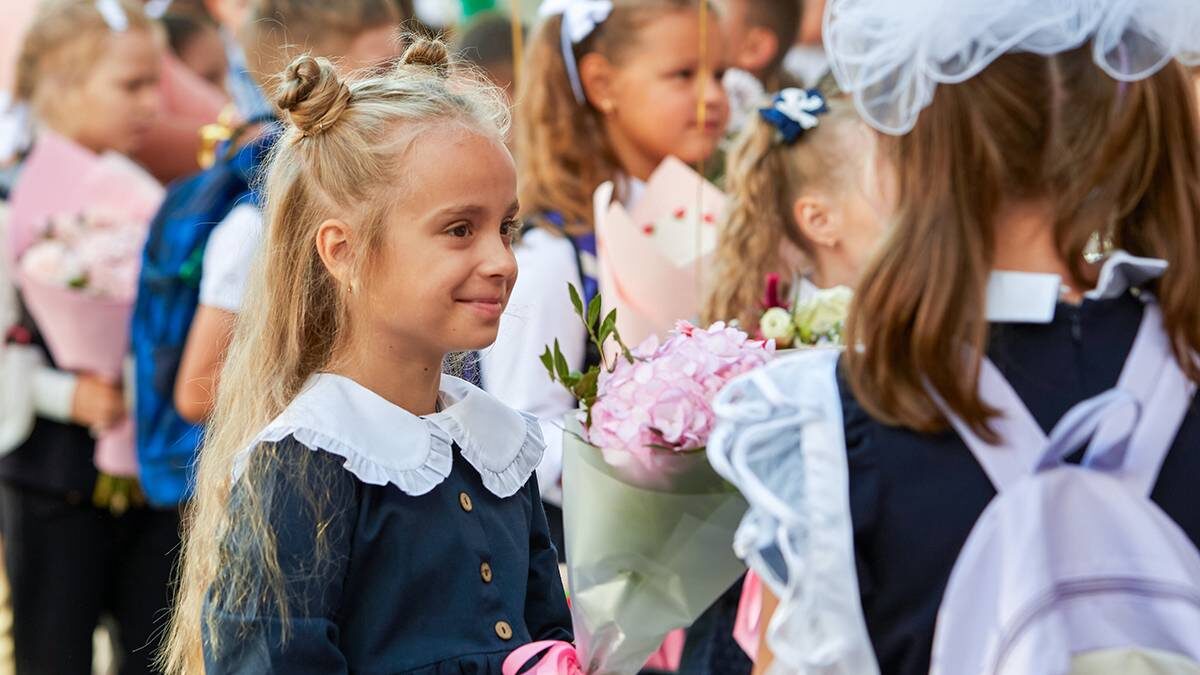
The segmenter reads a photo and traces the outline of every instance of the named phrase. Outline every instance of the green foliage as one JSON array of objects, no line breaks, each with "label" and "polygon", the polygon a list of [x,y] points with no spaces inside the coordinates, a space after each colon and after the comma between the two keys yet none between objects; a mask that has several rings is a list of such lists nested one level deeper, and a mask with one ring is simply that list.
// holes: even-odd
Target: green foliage
[{"label": "green foliage", "polygon": [[617,310],[612,310],[602,318],[602,299],[598,294],[585,306],[578,289],[572,284],[568,284],[569,297],[576,314],[584,324],[590,342],[597,347],[602,359],[601,365],[595,365],[582,372],[571,370],[556,338],[553,346],[547,346],[540,359],[551,380],[562,385],[580,402],[580,406],[587,414],[585,426],[590,426],[590,410],[597,396],[601,368],[610,373],[616,368],[617,360],[610,363],[606,346],[611,342],[620,353],[618,358],[623,358],[631,363],[635,360],[631,351],[621,338],[617,325]]}]

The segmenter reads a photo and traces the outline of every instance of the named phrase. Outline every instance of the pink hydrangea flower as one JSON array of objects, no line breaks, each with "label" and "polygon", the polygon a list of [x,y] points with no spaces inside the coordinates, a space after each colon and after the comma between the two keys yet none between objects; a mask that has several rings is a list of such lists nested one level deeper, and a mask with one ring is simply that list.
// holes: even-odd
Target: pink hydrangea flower
[{"label": "pink hydrangea flower", "polygon": [[633,350],[634,363],[621,358],[612,373],[603,374],[599,383],[597,399],[590,409],[592,420],[588,433],[588,441],[601,448],[610,460],[619,454],[644,465],[653,465],[656,453],[697,451],[704,447],[715,423],[712,400],[725,383],[734,377],[765,364],[774,354],[774,343],[751,340],[745,332],[719,322],[704,330],[685,322],[679,322],[663,343],[654,335]]},{"label": "pink hydrangea flower", "polygon": [[51,284],[76,288],[101,297],[122,301],[132,301],[135,296],[146,229],[144,225],[101,210],[93,210],[82,214],[62,215],[51,218],[46,229],[46,238],[29,248],[21,258],[22,270],[35,279]]}]

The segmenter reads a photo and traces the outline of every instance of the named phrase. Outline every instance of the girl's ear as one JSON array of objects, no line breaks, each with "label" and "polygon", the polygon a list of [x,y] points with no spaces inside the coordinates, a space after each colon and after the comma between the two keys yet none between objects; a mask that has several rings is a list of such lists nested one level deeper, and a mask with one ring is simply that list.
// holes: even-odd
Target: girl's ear
[{"label": "girl's ear", "polygon": [[350,238],[351,234],[349,226],[343,221],[336,219],[328,219],[320,224],[316,233],[316,245],[319,256],[327,269],[341,287],[349,287],[352,282],[353,249]]},{"label": "girl's ear", "polygon": [[606,115],[612,113],[615,109],[615,90],[614,81],[616,73],[616,69],[608,59],[594,51],[582,56],[578,64],[580,78],[587,100],[597,109]]},{"label": "girl's ear", "polygon": [[814,195],[805,195],[796,200],[793,206],[793,216],[798,227],[802,239],[809,241],[816,247],[827,248],[837,247],[842,238],[839,222],[830,205],[824,198]]}]

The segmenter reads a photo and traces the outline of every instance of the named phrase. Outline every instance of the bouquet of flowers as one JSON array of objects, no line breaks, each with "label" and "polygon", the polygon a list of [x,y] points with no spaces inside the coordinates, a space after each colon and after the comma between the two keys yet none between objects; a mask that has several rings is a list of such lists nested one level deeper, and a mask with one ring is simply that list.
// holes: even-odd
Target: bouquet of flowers
[{"label": "bouquet of flowers", "polygon": [[609,341],[614,343],[603,364],[584,373],[572,372],[556,343],[541,356],[552,378],[570,389],[582,404],[578,414],[568,417],[564,451],[564,513],[568,567],[579,668],[586,673],[635,673],[672,630],[688,626],[744,572],[744,566],[732,553],[733,534],[747,506],[741,496],[713,471],[703,450],[715,421],[711,401],[727,380],[767,363],[773,356],[774,344],[750,339],[745,333],[719,322],[705,329],[680,321],[663,342],[652,336],[632,350],[620,338],[615,309],[601,319],[602,300],[596,298],[586,307],[573,287],[570,298],[602,355]]},{"label": "bouquet of flowers", "polygon": [[[120,383],[129,346],[129,325],[135,297],[142,250],[149,222],[163,196],[163,188],[135,164],[117,154],[98,155],[48,131],[40,136],[13,191],[9,242],[23,301],[37,325],[55,362],[62,369],[89,373]],[[137,468],[132,420],[128,419],[98,436],[94,461],[102,475],[95,498],[118,511],[129,492],[119,479],[137,477]]]},{"label": "bouquet of flowers", "polygon": [[759,332],[764,339],[774,340],[780,348],[824,346],[841,346],[846,315],[854,293],[844,285],[826,289],[814,289],[796,302],[794,308],[782,300],[779,290],[780,281],[778,275],[768,275],[766,295],[764,302],[765,311],[759,322]]}]

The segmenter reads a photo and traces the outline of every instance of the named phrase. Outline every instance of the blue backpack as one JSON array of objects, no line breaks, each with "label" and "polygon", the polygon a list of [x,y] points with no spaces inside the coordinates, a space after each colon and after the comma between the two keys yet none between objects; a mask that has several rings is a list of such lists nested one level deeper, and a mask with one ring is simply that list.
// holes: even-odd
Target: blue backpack
[{"label": "blue backpack", "polygon": [[253,188],[257,173],[279,133],[270,130],[251,143],[231,152],[227,149],[212,167],[170,185],[163,203],[151,223],[144,253],[131,329],[131,340],[135,359],[137,452],[141,485],[151,505],[170,508],[189,498],[196,453],[202,441],[203,426],[186,422],[174,407],[174,388],[181,357],[199,301],[199,292],[203,258],[208,239],[217,225],[240,203],[259,203]]}]

